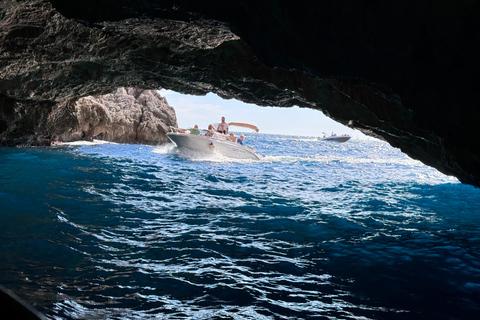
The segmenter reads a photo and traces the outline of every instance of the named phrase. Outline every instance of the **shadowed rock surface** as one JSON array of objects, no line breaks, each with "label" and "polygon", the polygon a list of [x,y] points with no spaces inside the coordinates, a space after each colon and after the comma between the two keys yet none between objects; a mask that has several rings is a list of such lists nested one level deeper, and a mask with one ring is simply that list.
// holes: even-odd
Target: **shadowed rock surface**
[{"label": "shadowed rock surface", "polygon": [[134,87],[146,89],[166,88],[184,93],[199,94],[214,92],[225,98],[233,98],[263,106],[289,107],[295,105],[321,110],[332,118],[387,141],[412,157],[470,184],[480,186],[480,144],[476,126],[480,116],[476,94],[476,84],[480,82],[479,2],[473,1],[441,2],[409,1],[246,1],[232,2],[216,0],[150,1],[146,0],[84,1],[59,0],[43,1],[28,0],[19,2],[6,0],[0,3],[0,140],[3,145],[21,144],[49,134],[46,125],[49,116],[57,104],[84,96],[110,93],[119,87]]},{"label": "shadowed rock surface", "polygon": [[100,96],[90,96],[81,98],[72,103],[60,104],[50,115],[47,121],[47,128],[48,136],[54,140],[65,141],[72,141],[97,139],[121,143],[138,143],[155,145],[161,142],[168,142],[166,135],[170,126],[178,126],[174,109],[168,105],[166,99],[161,97],[156,90],[146,90],[131,88],[119,88],[114,93]]}]

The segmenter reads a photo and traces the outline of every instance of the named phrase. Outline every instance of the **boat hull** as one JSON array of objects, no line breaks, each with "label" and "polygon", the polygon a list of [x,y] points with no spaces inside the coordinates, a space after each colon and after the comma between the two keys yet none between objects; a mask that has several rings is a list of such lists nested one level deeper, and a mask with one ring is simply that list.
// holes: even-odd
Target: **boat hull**
[{"label": "boat hull", "polygon": [[329,136],[331,137],[326,137],[321,139],[321,141],[327,141],[338,142],[342,143],[347,141],[352,137],[348,136]]},{"label": "boat hull", "polygon": [[179,148],[184,148],[199,152],[208,153],[218,152],[218,153],[227,157],[239,159],[250,159],[257,160],[261,158],[252,149],[247,146],[241,145],[237,143],[226,140],[214,138],[203,135],[194,135],[186,133],[167,133],[167,137]]}]

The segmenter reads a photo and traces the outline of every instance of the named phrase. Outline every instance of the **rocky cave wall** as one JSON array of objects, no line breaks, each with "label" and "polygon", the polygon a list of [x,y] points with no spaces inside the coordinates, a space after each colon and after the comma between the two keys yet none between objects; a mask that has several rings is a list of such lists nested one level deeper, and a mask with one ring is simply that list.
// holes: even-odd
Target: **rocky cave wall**
[{"label": "rocky cave wall", "polygon": [[49,135],[46,125],[51,112],[60,104],[86,96],[110,93],[119,87],[135,87],[145,89],[165,88],[191,94],[214,92],[225,98],[233,98],[263,106],[289,107],[294,105],[316,109],[341,122],[383,139],[412,157],[470,184],[480,186],[480,145],[476,125],[480,118],[475,85],[479,83],[480,5],[477,1],[436,2],[331,0],[309,1],[265,1],[177,0],[173,1],[135,0],[76,1],[66,0],[5,0],[0,3],[0,139],[3,145],[16,144]]}]

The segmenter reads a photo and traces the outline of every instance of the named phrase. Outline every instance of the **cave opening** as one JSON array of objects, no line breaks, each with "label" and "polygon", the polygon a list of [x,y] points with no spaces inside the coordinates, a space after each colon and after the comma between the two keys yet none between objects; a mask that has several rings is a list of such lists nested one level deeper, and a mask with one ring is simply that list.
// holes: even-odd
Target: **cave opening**
[{"label": "cave opening", "polygon": [[287,108],[277,107],[264,107],[253,104],[245,103],[235,99],[226,100],[213,93],[209,93],[205,96],[187,95],[164,89],[160,89],[159,94],[166,98],[168,102],[175,110],[179,127],[193,127],[195,124],[202,128],[207,128],[208,124],[220,122],[220,117],[225,116],[228,121],[251,123],[259,127],[260,133],[273,134],[292,136],[319,137],[326,133],[347,134],[357,139],[375,139],[366,135],[361,132],[343,125],[329,118],[320,111],[307,108],[301,108],[297,106]]}]

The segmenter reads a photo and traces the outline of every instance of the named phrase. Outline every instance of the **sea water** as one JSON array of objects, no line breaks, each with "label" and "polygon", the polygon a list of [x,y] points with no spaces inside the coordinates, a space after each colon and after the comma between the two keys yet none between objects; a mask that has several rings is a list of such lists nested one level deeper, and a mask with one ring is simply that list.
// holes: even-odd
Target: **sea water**
[{"label": "sea water", "polygon": [[480,311],[480,189],[467,185],[409,158],[382,141],[353,139],[343,144],[322,142],[314,138],[261,134],[254,145],[262,160],[236,160],[175,149],[172,145],[158,146],[106,144],[66,145],[54,148],[0,148],[0,283],[51,319],[478,319]]}]

